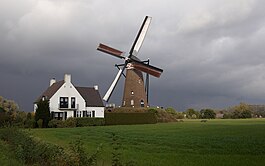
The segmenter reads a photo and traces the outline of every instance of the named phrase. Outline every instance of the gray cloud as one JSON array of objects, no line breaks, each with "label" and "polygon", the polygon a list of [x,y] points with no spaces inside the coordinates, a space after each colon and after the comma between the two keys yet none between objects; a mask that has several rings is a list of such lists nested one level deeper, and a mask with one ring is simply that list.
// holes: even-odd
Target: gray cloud
[{"label": "gray cloud", "polygon": [[[150,101],[152,105],[172,106],[179,110],[184,110],[189,107],[201,108],[206,107],[221,108],[241,102],[264,103],[265,76],[264,72],[265,66],[263,61],[265,49],[263,45],[265,38],[265,14],[264,10],[265,2],[258,0],[222,0],[218,1],[204,0],[199,2],[194,0],[177,1],[169,0],[161,2],[155,2],[150,0],[124,1],[119,0],[114,2],[103,0],[86,1],[82,0],[73,1],[63,0],[54,1],[48,0],[5,0],[0,2],[0,95],[17,101],[24,110],[31,111],[33,101],[48,85],[50,78],[54,77],[58,80],[62,79],[64,73],[71,73],[75,84],[85,86],[99,85],[102,97],[110,85],[117,71],[114,66],[120,60],[96,51],[97,43],[102,42],[124,51],[128,52],[145,15],[149,15],[153,17],[152,23],[139,56],[142,59],[150,58],[153,65],[163,68],[164,72],[159,79],[151,78],[151,92]],[[120,105],[123,87],[123,80],[121,80],[110,101]]]}]

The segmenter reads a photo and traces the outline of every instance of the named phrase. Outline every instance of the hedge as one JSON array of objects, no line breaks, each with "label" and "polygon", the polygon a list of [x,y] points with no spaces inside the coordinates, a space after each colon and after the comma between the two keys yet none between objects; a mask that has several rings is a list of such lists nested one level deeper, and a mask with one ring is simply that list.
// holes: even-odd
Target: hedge
[{"label": "hedge", "polygon": [[66,120],[63,121],[61,120],[52,119],[49,123],[48,126],[51,128],[70,128],[77,127],[94,126],[102,126],[106,123],[105,122],[104,118],[84,118],[86,117],[75,118],[71,117]]},{"label": "hedge", "polygon": [[80,118],[76,118],[76,127],[80,127],[91,126],[101,126],[105,125],[105,121],[104,118],[87,118],[84,117]]},{"label": "hedge", "polygon": [[157,123],[157,121],[154,113],[147,112],[143,113],[109,113],[105,112],[105,124],[108,125],[122,125],[139,124],[153,124]]}]

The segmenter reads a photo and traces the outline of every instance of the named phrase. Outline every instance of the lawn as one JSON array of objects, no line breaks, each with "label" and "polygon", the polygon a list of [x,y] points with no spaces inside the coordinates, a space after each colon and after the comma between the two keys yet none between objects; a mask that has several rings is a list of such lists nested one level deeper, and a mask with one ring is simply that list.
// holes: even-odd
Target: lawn
[{"label": "lawn", "polygon": [[66,148],[69,147],[69,143],[81,139],[84,143],[84,145],[88,154],[95,152],[97,147],[102,143],[102,148],[100,158],[100,164],[111,165],[112,141],[112,133],[116,135],[120,144],[121,161],[124,162],[134,161],[138,165],[146,166],[149,165],[165,166],[172,165],[245,165],[265,165],[265,119],[247,119],[245,120],[209,120],[206,122],[200,122],[200,120],[185,120],[182,122],[145,125],[104,126],[96,127],[70,128],[46,129],[35,129],[31,130],[32,134],[39,139],[56,144]]}]

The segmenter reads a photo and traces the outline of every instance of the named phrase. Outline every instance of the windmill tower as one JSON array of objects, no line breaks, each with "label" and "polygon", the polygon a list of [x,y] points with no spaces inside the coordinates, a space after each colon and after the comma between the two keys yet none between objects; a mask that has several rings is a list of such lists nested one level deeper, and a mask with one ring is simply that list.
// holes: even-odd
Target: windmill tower
[{"label": "windmill tower", "polygon": [[[124,107],[146,107],[148,104],[148,94],[149,74],[156,77],[160,77],[163,71],[162,69],[149,65],[149,59],[147,64],[146,61],[141,61],[137,56],[146,35],[149,26],[151,22],[151,17],[146,16],[140,29],[133,44],[128,56],[125,56],[125,52],[121,51],[100,43],[97,49],[98,50],[124,60],[124,63],[120,65],[116,65],[119,70],[115,78],[110,87],[103,98],[103,100],[108,101],[120,78],[122,74],[125,76],[125,81],[123,98],[122,105]],[[145,72],[147,74],[146,77],[147,82],[146,83],[147,88],[145,88],[143,73],[141,72]],[[126,68],[126,77],[124,74]]]}]

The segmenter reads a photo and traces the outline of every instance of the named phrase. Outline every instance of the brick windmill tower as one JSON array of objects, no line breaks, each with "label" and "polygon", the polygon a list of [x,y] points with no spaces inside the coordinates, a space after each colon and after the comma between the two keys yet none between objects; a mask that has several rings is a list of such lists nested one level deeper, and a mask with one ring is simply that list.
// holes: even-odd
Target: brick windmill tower
[{"label": "brick windmill tower", "polygon": [[[143,42],[149,26],[151,22],[151,17],[146,16],[140,29],[138,33],[131,49],[128,56],[124,56],[125,52],[121,51],[100,43],[97,49],[98,50],[114,56],[124,60],[124,63],[120,65],[116,65],[119,70],[115,78],[110,87],[103,98],[103,100],[108,101],[120,78],[123,74],[125,77],[125,81],[123,97],[122,106],[125,107],[146,107],[148,104],[148,94],[149,78],[149,74],[156,77],[160,77],[163,71],[162,69],[149,65],[149,60],[145,61],[141,61],[137,56]],[[143,72],[146,73],[146,83],[144,80]],[[126,68],[126,76],[124,72]]]}]

